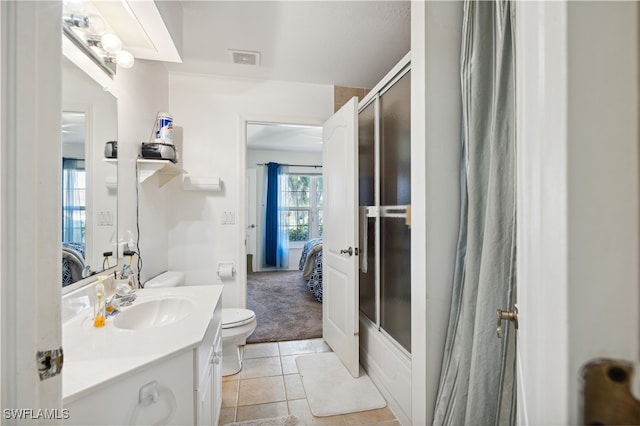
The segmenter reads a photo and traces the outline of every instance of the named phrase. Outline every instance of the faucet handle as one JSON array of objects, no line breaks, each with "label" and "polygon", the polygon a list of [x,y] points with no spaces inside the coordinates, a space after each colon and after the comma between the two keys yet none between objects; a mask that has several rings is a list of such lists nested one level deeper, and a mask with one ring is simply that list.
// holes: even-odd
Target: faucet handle
[{"label": "faucet handle", "polygon": [[120,306],[130,306],[137,298],[137,294],[133,293],[123,296],[119,296],[119,300]]}]

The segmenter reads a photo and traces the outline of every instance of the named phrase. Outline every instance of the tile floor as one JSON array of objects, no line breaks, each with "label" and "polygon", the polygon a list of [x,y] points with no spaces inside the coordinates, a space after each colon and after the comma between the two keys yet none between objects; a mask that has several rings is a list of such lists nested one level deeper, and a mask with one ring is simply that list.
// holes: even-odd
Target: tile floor
[{"label": "tile floor", "polygon": [[322,339],[313,339],[287,342],[249,344],[244,347],[243,370],[236,375],[223,377],[223,398],[220,425],[248,420],[284,416],[292,414],[299,418],[304,425],[376,425],[393,426],[400,425],[392,411],[388,408],[328,417],[316,417],[311,414],[295,359],[298,355],[312,353],[331,351]]}]

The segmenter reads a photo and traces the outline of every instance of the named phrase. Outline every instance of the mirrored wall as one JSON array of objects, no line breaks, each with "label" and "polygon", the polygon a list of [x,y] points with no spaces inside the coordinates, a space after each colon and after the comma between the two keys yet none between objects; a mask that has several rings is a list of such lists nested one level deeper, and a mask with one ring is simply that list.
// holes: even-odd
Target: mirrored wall
[{"label": "mirrored wall", "polygon": [[62,287],[70,288],[79,281],[117,265],[117,159],[104,159],[105,142],[117,140],[117,105],[116,98],[68,60],[63,57],[62,82],[62,119],[61,140],[62,144],[61,173],[61,215]]}]

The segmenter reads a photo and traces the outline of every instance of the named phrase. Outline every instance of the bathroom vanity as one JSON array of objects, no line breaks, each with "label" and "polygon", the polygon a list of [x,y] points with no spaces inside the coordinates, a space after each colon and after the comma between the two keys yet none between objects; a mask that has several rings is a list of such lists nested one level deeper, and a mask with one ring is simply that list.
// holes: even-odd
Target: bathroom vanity
[{"label": "bathroom vanity", "polygon": [[109,318],[105,327],[95,329],[91,320],[92,312],[86,294],[68,295],[63,302],[63,309],[78,309],[79,313],[72,312],[63,324],[64,367],[63,372],[63,407],[69,410],[69,418],[64,424],[128,424],[175,424],[214,425],[218,423],[222,398],[221,385],[221,359],[222,353],[221,330],[221,302],[222,286],[190,286],[159,289],[143,289],[137,291],[138,299],[114,317]]}]

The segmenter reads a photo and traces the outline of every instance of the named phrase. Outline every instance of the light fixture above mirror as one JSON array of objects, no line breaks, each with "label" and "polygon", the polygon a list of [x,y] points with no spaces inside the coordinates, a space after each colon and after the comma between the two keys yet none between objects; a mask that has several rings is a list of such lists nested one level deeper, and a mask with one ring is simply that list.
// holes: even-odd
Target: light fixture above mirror
[{"label": "light fixture above mirror", "polygon": [[123,44],[120,38],[94,5],[88,0],[64,0],[62,17],[64,34],[78,47],[84,51],[97,65],[112,78],[116,72],[116,65],[125,68],[131,68],[135,61],[134,56],[128,51],[123,49]]}]

